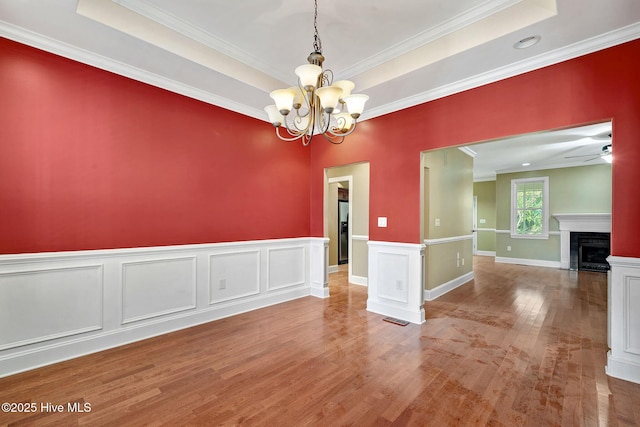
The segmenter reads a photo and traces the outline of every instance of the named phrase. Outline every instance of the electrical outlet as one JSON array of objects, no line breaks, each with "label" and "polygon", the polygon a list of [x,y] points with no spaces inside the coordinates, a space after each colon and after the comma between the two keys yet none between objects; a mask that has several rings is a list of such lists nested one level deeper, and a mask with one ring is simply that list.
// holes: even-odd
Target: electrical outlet
[{"label": "electrical outlet", "polygon": [[222,290],[226,289],[226,279],[220,279],[219,284],[219,289]]},{"label": "electrical outlet", "polygon": [[464,257],[462,260],[462,266],[464,266],[465,262]]},{"label": "electrical outlet", "polygon": [[506,247],[507,251],[511,251],[511,246],[508,246]]},{"label": "electrical outlet", "polygon": [[442,224],[441,223],[440,218],[435,218],[435,226],[438,227]]},{"label": "electrical outlet", "polygon": [[460,259],[460,254],[461,253],[457,252],[457,259]]}]

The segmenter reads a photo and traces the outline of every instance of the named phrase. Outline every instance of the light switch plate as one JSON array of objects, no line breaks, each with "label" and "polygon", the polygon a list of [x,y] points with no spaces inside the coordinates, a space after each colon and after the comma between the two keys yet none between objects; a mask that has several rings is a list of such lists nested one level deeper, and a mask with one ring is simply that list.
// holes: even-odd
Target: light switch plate
[{"label": "light switch plate", "polygon": [[387,217],[378,217],[378,227],[387,227]]}]

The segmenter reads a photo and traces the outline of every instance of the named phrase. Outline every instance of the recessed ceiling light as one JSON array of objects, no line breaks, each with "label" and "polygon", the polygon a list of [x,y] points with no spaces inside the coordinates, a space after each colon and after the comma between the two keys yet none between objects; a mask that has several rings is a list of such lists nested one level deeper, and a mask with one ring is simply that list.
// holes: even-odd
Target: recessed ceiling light
[{"label": "recessed ceiling light", "polygon": [[530,36],[523,39],[514,44],[513,47],[517,49],[524,49],[532,46],[536,44],[541,40],[541,36],[537,35],[533,35],[535,36]]},{"label": "recessed ceiling light", "polygon": [[532,165],[528,162],[524,162],[526,163],[522,163],[523,168],[524,167]]}]

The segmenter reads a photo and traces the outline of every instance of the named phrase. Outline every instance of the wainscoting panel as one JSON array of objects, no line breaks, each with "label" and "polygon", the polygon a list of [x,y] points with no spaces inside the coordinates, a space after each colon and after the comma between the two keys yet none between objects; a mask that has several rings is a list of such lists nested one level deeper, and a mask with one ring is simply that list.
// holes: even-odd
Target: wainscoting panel
[{"label": "wainscoting panel", "polygon": [[368,278],[368,291],[367,310],[369,311],[419,324],[424,323],[425,319],[423,290],[424,286],[423,264],[425,245],[388,242],[381,242],[369,241]]},{"label": "wainscoting panel", "polygon": [[409,257],[405,254],[396,254],[379,251],[378,256],[377,272],[378,284],[378,298],[385,299],[402,303],[408,303],[408,279]]},{"label": "wainscoting panel", "polygon": [[625,303],[625,340],[624,351],[630,353],[640,356],[640,311],[638,308],[638,302],[640,302],[640,277],[628,277],[625,283],[624,293]]},{"label": "wainscoting panel", "polygon": [[329,272],[328,262],[329,254],[329,238],[317,238],[311,239],[310,252],[310,268],[311,290],[311,295],[320,298],[329,298],[329,289],[328,284],[329,280],[328,276]]},{"label": "wainscoting panel", "polygon": [[638,308],[640,304],[640,259],[624,257],[610,256],[607,260],[611,267],[609,279],[608,306],[609,350],[606,370],[607,374],[611,376],[640,384],[640,312]]},{"label": "wainscoting panel", "polygon": [[102,329],[102,265],[63,268],[54,267],[47,269],[29,270],[10,272],[0,272],[0,350],[8,349]]},{"label": "wainscoting panel", "polygon": [[259,294],[260,290],[260,251],[237,252],[224,254],[215,254],[210,257],[210,304],[227,301],[238,298]]},{"label": "wainscoting panel", "polygon": [[127,262],[122,264],[123,314],[123,324],[196,308],[196,260],[194,256],[186,258],[161,258],[153,260],[136,262]]},{"label": "wainscoting panel", "polygon": [[289,247],[272,249],[268,249],[268,290],[276,290],[284,288],[302,285],[305,281],[305,272],[306,268],[305,259],[305,246],[297,246],[295,247]]},{"label": "wainscoting panel", "polygon": [[[328,297],[327,246],[324,238],[293,238],[239,242],[143,248],[7,255],[0,255],[0,377],[80,356],[305,296]],[[311,289],[311,270],[316,289]]]}]

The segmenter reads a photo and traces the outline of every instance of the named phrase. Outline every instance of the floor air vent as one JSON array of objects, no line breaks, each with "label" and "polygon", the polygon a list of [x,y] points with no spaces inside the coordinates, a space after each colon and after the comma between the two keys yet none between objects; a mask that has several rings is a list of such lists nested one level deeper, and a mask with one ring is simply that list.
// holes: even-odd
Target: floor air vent
[{"label": "floor air vent", "polygon": [[390,317],[385,317],[387,318],[383,318],[384,321],[402,326],[405,326],[409,324],[409,322],[407,321],[402,320]]}]

